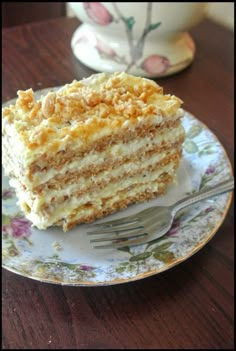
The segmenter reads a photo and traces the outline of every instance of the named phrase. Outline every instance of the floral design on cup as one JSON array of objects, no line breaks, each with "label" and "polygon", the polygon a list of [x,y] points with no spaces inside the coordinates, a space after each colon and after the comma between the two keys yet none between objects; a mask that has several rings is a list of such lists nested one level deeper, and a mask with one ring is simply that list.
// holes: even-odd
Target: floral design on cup
[{"label": "floral design on cup", "polygon": [[141,65],[142,68],[148,73],[154,75],[160,75],[167,71],[171,65],[169,60],[167,57],[156,55],[151,55],[145,59]]},{"label": "floral design on cup", "polygon": [[111,60],[120,64],[128,65],[128,63],[125,57],[124,56],[120,56],[113,48],[103,41],[96,37],[96,39],[95,37],[96,42],[94,46],[97,51],[102,58],[110,59]]},{"label": "floral design on cup", "polygon": [[[99,2],[87,2],[80,3],[87,18],[87,22],[92,26],[95,25],[92,31],[86,27],[87,32],[97,37],[98,41],[97,44],[89,37],[89,41],[77,40],[73,43],[73,50],[77,43],[80,47],[76,49],[79,58],[83,56],[83,49],[90,54],[90,49],[95,50],[100,57],[101,64],[105,63],[102,61],[107,60],[110,65],[111,69],[117,67],[112,65],[115,62],[122,66],[119,69],[128,73],[133,71],[140,75],[154,77],[159,77],[171,74],[183,69],[191,64],[195,53],[195,45],[191,37],[188,33],[181,33],[181,39],[177,49],[183,54],[183,59],[174,63],[175,57],[169,50],[168,54],[162,49],[153,49],[148,40],[150,32],[157,32],[161,26],[160,39],[163,31],[165,32],[166,28],[162,28],[163,17],[160,11],[160,18],[156,17],[158,13],[153,7],[153,2],[142,3],[145,7],[143,13],[143,27],[139,27],[139,18],[136,14],[136,9],[130,13],[126,13],[120,2],[112,2],[108,4]],[[116,39],[109,41],[111,37],[114,29],[114,33],[121,32],[122,43],[117,44]],[[99,32],[98,26],[106,27],[111,26],[111,35],[106,36],[105,27]],[[88,65],[93,67],[93,59],[90,57]],[[82,60],[86,66],[87,62],[85,57]],[[100,62],[95,57],[96,65]],[[167,39],[167,47],[171,45]],[[101,68],[97,67],[94,69],[98,70]],[[123,50],[123,41],[125,50]],[[116,49],[122,46],[122,48]]]},{"label": "floral design on cup", "polygon": [[91,20],[97,24],[104,26],[108,25],[113,21],[113,17],[107,9],[99,2],[87,2],[83,3],[84,8],[88,16]]},{"label": "floral design on cup", "polygon": [[141,35],[139,39],[135,41],[133,35],[133,29],[135,25],[136,21],[134,16],[127,17],[121,13],[120,9],[117,5],[117,3],[113,3],[113,7],[115,12],[118,19],[116,20],[117,24],[119,21],[123,22],[125,28],[125,32],[127,37],[127,41],[129,46],[129,50],[131,59],[129,63],[127,63],[126,72],[130,71],[134,65],[139,66],[138,62],[143,56],[143,52],[146,38],[148,34],[152,31],[157,29],[161,24],[161,22],[152,23],[151,19],[152,7],[152,2],[148,3],[147,2],[146,17],[145,26]]},{"label": "floral design on cup", "polygon": [[149,33],[150,32],[157,29],[161,24],[161,22],[153,23],[151,22],[152,2],[147,4],[146,23],[141,36],[138,41],[135,41],[133,35],[133,28],[136,22],[135,17],[131,16],[127,17],[120,10],[116,2],[113,3],[114,13],[116,14],[112,15],[100,2],[88,3],[84,3],[83,5],[88,17],[95,23],[103,26],[108,25],[112,22],[118,23],[123,21],[129,47],[130,59],[129,63],[124,57],[119,56],[114,49],[100,39],[97,38],[97,42],[95,46],[96,49],[101,56],[126,65],[125,71],[129,72],[132,68],[135,65],[143,69],[148,73],[158,75],[168,70],[170,63],[168,59],[162,56],[156,55],[155,54],[146,59],[144,63],[140,66],[138,62],[142,57],[146,38]]},{"label": "floral design on cup", "polygon": [[81,44],[81,43],[84,44],[88,44],[89,42],[89,38],[87,36],[83,35],[79,37],[78,37],[74,44],[74,45]]},{"label": "floral design on cup", "polygon": [[96,39],[96,43],[95,47],[100,54],[105,56],[106,57],[113,58],[117,55],[114,49],[109,46],[109,45],[97,38]]}]

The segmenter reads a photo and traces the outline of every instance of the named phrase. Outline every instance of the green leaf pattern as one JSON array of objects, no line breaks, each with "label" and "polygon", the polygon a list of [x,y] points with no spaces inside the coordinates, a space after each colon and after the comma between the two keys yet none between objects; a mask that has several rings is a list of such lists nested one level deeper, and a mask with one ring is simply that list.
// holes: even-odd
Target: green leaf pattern
[{"label": "green leaf pattern", "polygon": [[123,21],[125,22],[127,27],[128,27],[129,30],[132,30],[135,23],[135,18],[132,16],[131,16],[127,18],[126,17],[122,17]]},{"label": "green leaf pattern", "polygon": [[191,126],[186,134],[186,137],[190,139],[192,139],[197,136],[201,133],[203,129],[201,125],[197,124],[195,124]]},{"label": "green leaf pattern", "polygon": [[[130,251],[131,256],[127,262],[122,262],[116,269],[117,272],[120,273],[128,272],[132,271],[136,269],[137,273],[140,269],[141,264],[142,265],[147,265],[147,261],[151,259],[157,260],[164,263],[170,263],[174,261],[175,257],[175,255],[170,251],[168,251],[168,248],[174,243],[171,241],[165,242],[163,243],[163,237],[161,241],[161,244],[153,247],[151,250],[136,254],[134,252]],[[148,245],[147,244],[146,249],[150,246]],[[164,238],[165,241],[167,239],[165,238]]]},{"label": "green leaf pattern", "polygon": [[205,131],[202,125],[198,124],[194,124],[190,126],[190,127],[186,132],[185,142],[184,143],[183,147],[185,152],[191,154],[198,154],[198,156],[210,155],[216,152],[216,150],[214,147],[214,142],[210,141],[205,143],[204,145],[199,142],[199,137],[201,137],[201,133]]},{"label": "green leaf pattern", "polygon": [[157,29],[161,24],[161,22],[156,22],[158,23],[153,23],[149,25],[148,30],[149,31]]},{"label": "green leaf pattern", "polygon": [[197,145],[194,141],[187,139],[186,139],[184,143],[184,150],[188,153],[195,153],[199,151],[197,150],[199,150]]}]

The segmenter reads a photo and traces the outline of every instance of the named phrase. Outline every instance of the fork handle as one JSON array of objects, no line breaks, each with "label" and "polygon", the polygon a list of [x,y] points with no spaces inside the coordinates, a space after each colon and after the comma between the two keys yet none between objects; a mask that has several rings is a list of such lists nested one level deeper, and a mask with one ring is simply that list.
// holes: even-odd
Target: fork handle
[{"label": "fork handle", "polygon": [[234,187],[234,178],[229,178],[231,179],[226,180],[211,188],[206,189],[199,192],[186,197],[178,201],[173,205],[171,206],[171,210],[173,214],[177,213],[179,210],[190,205],[203,200],[222,193],[227,192],[233,189]]}]

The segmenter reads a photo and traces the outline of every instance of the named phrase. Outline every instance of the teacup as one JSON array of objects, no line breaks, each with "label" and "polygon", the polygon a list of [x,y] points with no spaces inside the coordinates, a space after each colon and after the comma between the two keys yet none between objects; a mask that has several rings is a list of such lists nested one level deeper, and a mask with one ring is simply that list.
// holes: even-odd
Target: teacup
[{"label": "teacup", "polygon": [[138,3],[108,2],[71,2],[69,3],[75,14],[83,24],[79,26],[73,35],[71,43],[72,49],[76,57],[85,65],[96,71],[114,72],[115,71],[125,71],[135,75],[150,77],[160,77],[169,75],[177,72],[185,68],[193,61],[195,53],[195,45],[193,40],[187,31],[203,19],[207,3],[195,3],[183,2],[179,3],[145,2]]}]

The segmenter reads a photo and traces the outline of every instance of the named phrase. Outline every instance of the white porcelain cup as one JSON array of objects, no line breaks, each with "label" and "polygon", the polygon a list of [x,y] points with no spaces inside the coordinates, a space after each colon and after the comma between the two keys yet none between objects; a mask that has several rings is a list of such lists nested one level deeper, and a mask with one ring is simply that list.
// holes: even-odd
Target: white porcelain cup
[{"label": "white porcelain cup", "polygon": [[135,75],[150,77],[160,77],[169,75],[177,72],[185,68],[193,61],[195,53],[195,45],[193,40],[187,31],[193,26],[200,22],[204,16],[205,10],[207,3],[201,3],[177,2],[173,3],[149,2],[126,3],[116,2],[69,2],[70,5],[75,14],[83,24],[79,26],[73,35],[71,43],[72,49],[75,55],[82,63],[96,71],[114,72],[115,71],[125,71]]}]

